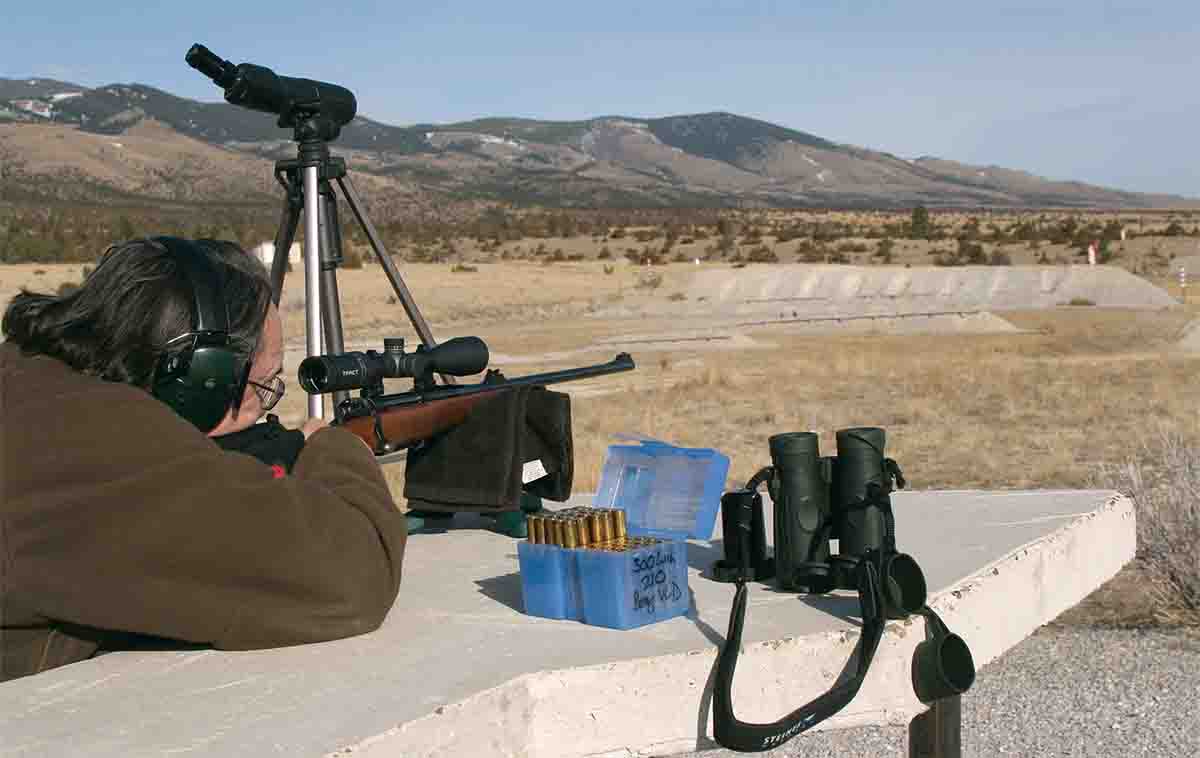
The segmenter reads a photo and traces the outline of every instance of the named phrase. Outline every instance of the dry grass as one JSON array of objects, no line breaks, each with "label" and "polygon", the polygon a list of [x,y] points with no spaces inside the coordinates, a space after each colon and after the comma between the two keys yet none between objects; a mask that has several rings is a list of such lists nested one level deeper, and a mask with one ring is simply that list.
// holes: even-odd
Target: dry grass
[{"label": "dry grass", "polygon": [[1148,594],[1154,620],[1164,624],[1200,626],[1200,448],[1174,431],[1162,430],[1157,437],[1139,448],[1138,455],[1120,465],[1102,471],[1096,482],[1130,494],[1136,504],[1138,519],[1138,557],[1148,581],[1142,589]]},{"label": "dry grass", "polygon": [[820,338],[767,335],[776,346],[740,356],[725,353],[642,360],[641,380],[657,389],[629,392],[617,403],[610,397],[585,397],[575,402],[579,489],[595,486],[606,441],[616,431],[636,431],[682,444],[717,447],[732,457],[731,483],[745,480],[767,459],[766,437],[779,431],[811,430],[820,432],[823,449],[832,451],[835,429],[858,425],[884,426],[889,432],[889,448],[919,488],[1028,488],[1085,486],[1100,463],[1123,460],[1148,423],[1166,424],[1195,439],[1194,416],[1200,391],[1190,380],[1200,361],[1165,350],[1145,352],[1146,345],[1161,344],[1162,318],[1143,313],[1141,329],[1128,316],[1112,325],[1117,334],[1098,334],[1070,314],[1060,314],[1054,334],[986,336]]}]

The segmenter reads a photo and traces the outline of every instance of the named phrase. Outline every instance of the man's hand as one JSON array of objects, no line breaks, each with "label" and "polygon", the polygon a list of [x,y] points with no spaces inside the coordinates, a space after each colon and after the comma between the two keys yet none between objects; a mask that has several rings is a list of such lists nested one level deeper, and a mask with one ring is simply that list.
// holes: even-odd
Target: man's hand
[{"label": "man's hand", "polygon": [[306,440],[315,432],[318,430],[329,426],[329,420],[321,418],[313,418],[305,422],[301,429],[302,432]]},{"label": "man's hand", "polygon": [[[330,422],[325,419],[310,419],[302,426],[301,430],[306,440],[314,433],[318,430],[329,426]],[[370,451],[374,454],[369,443],[356,435],[354,436]]]}]

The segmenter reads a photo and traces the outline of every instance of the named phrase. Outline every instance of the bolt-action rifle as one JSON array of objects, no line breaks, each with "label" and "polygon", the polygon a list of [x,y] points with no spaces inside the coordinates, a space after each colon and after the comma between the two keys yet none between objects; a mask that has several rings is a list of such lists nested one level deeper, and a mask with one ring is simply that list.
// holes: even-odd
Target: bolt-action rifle
[{"label": "bolt-action rifle", "polygon": [[[464,376],[477,374],[486,368],[489,357],[486,344],[476,336],[450,339],[431,349],[420,346],[413,353],[405,353],[403,339],[384,339],[384,353],[371,351],[308,357],[299,367],[300,385],[311,394],[359,389],[361,396],[344,400],[336,406],[334,423],[362,438],[379,456],[413,446],[465,421],[475,406],[496,393],[523,386],[543,386],[632,370],[636,367],[630,354],[622,353],[606,363],[505,379],[499,370],[488,370],[480,383],[472,384],[436,385],[433,374]],[[383,378],[414,378],[413,390],[384,395]]]}]

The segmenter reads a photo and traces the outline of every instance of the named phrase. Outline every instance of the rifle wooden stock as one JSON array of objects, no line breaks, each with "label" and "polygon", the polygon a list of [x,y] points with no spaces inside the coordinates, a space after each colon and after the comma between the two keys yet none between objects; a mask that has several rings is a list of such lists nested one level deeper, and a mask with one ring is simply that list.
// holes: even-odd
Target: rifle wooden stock
[{"label": "rifle wooden stock", "polygon": [[397,447],[408,447],[465,421],[476,405],[510,388],[498,387],[493,390],[443,399],[437,401],[381,409],[374,415],[347,419],[339,425],[362,439],[373,449],[378,449],[379,443],[376,432],[376,414],[384,437],[388,443]]},{"label": "rifle wooden stock", "polygon": [[608,363],[505,379],[498,371],[489,371],[486,380],[478,384],[428,387],[410,392],[344,401],[338,410],[336,424],[360,437],[379,455],[413,445],[466,420],[475,406],[500,392],[522,386],[543,386],[633,370],[636,366],[628,353],[621,353]]}]

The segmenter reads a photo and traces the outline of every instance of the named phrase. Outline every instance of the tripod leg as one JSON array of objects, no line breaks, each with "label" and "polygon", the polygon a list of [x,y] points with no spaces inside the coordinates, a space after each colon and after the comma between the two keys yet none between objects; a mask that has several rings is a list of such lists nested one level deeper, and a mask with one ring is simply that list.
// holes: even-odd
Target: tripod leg
[{"label": "tripod leg", "polygon": [[[381,239],[372,223],[365,213],[348,176],[336,179],[346,197],[352,211],[365,232],[376,256],[383,267],[412,324],[423,344],[428,348],[436,346],[432,333],[390,256],[385,250]],[[450,378],[444,377],[448,382],[453,383]]]},{"label": "tripod leg", "polygon": [[303,197],[300,185],[296,181],[294,172],[288,172],[288,181],[285,185],[285,197],[278,230],[274,243],[275,252],[270,273],[273,296],[276,307],[280,305],[281,295],[291,247],[293,243],[303,208]]},{"label": "tripod leg", "polygon": [[[321,180],[320,185],[319,217],[321,250],[320,267],[323,326],[326,352],[330,354],[344,353],[344,339],[337,278],[337,268],[342,262],[342,242],[338,217],[336,197],[328,180]],[[341,403],[349,398],[349,391],[342,390],[332,393],[333,408],[337,408]]]}]

